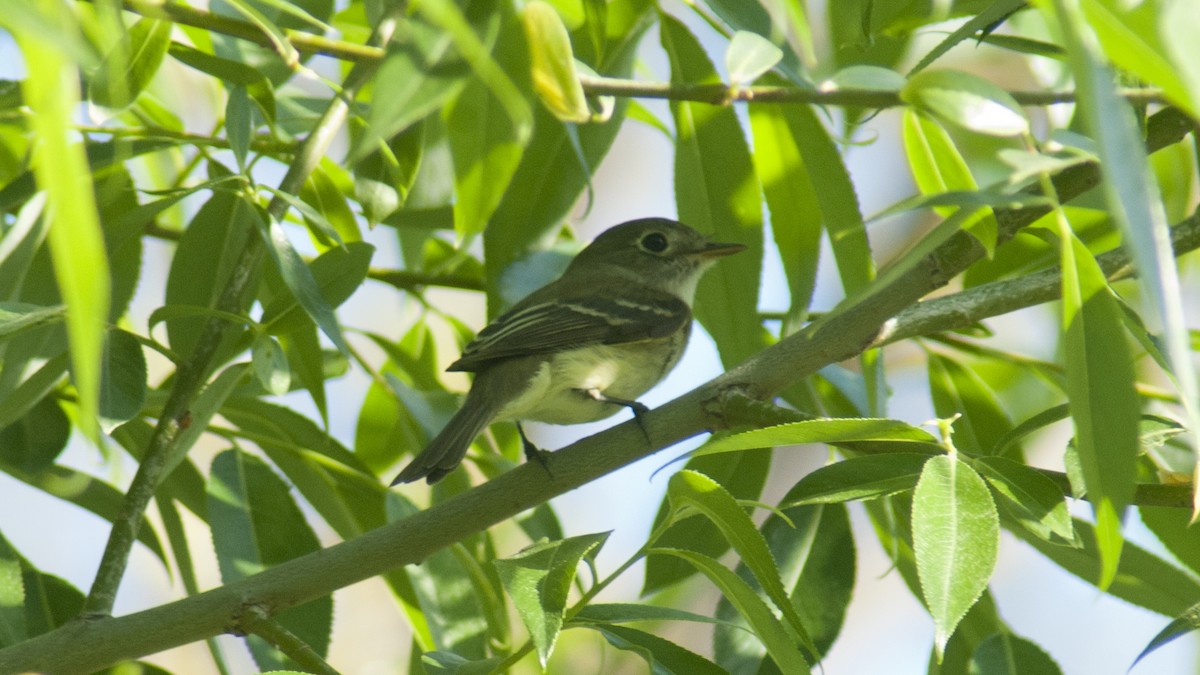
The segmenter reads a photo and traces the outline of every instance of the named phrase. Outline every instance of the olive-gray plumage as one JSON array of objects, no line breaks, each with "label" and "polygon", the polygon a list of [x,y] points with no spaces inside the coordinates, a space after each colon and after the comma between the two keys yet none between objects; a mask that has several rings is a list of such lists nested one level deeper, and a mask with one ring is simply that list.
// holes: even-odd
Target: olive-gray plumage
[{"label": "olive-gray plumage", "polygon": [[530,294],[483,329],[448,370],[477,373],[465,401],[440,434],[397,475],[391,485],[425,479],[432,484],[458,466],[474,438],[495,420],[530,420],[558,424],[574,424],[604,419],[637,399],[670,371],[681,356],[690,333],[692,316],[690,308],[700,276],[717,258],[743,250],[743,245],[715,243],[686,225],[665,218],[647,218],[627,222],[607,230],[581,251],[558,279]]}]

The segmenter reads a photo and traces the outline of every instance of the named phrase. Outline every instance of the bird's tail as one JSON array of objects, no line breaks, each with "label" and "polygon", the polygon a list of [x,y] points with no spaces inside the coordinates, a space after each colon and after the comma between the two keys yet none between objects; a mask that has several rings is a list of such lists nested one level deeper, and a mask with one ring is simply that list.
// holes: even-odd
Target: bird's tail
[{"label": "bird's tail", "polygon": [[433,484],[455,469],[460,464],[472,442],[488,425],[498,412],[497,406],[477,394],[477,387],[469,393],[465,402],[439,434],[395,477],[391,484],[408,483],[424,478],[428,484]]}]

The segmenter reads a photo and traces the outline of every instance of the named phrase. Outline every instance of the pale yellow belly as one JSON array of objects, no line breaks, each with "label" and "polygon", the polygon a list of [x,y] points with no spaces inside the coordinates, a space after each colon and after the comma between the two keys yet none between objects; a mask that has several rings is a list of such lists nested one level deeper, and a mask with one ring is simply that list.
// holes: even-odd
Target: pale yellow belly
[{"label": "pale yellow belly", "polygon": [[525,393],[505,406],[498,416],[502,419],[530,420],[556,424],[576,424],[604,419],[619,411],[621,406],[591,399],[584,392],[594,389],[612,398],[635,400],[665,376],[675,364],[681,352],[684,335],[680,339],[613,345],[602,345],[560,353],[544,364],[532,377]]}]

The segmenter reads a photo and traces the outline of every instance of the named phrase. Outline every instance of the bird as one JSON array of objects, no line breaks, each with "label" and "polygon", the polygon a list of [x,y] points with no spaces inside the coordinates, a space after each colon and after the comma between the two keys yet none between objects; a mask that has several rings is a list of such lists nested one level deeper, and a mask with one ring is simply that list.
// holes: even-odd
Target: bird
[{"label": "bird", "polygon": [[691,333],[692,305],[700,277],[719,259],[746,249],[743,244],[714,242],[687,225],[671,219],[655,217],[630,220],[602,232],[572,260],[560,277],[528,295],[481,330],[446,370],[473,372],[475,377],[463,404],[439,434],[397,474],[391,486],[421,480],[433,484],[454,470],[462,461],[473,440],[494,421],[516,421],[528,458],[545,462],[542,453],[524,435],[522,420],[564,425],[598,421],[629,407],[637,418],[648,409],[636,400],[675,367]]}]

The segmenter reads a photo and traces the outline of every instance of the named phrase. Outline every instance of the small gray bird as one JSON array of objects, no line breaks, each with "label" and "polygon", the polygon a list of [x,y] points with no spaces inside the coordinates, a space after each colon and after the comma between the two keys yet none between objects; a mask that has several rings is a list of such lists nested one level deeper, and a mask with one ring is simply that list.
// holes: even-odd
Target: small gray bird
[{"label": "small gray bird", "polygon": [[[555,424],[578,424],[607,418],[624,406],[639,414],[647,409],[635,400],[664,377],[678,362],[691,332],[691,305],[700,276],[719,258],[744,250],[744,245],[713,242],[686,225],[666,218],[646,218],[623,223],[602,233],[571,262],[561,277],[527,296],[483,329],[448,370],[477,373],[464,403],[437,437],[396,476],[391,485],[425,479],[430,485],[458,467],[475,437],[496,420],[531,420]],[[522,435],[527,456],[541,460],[539,452]]]}]

